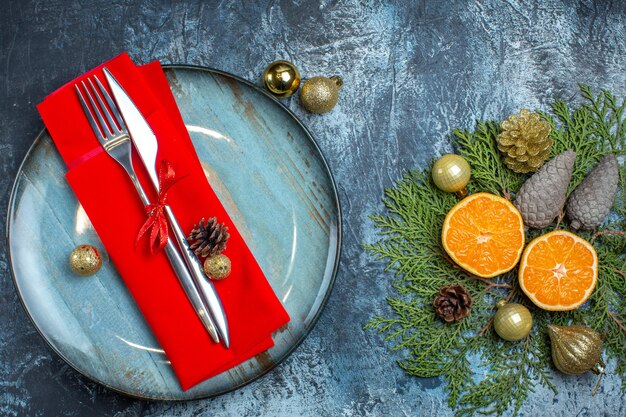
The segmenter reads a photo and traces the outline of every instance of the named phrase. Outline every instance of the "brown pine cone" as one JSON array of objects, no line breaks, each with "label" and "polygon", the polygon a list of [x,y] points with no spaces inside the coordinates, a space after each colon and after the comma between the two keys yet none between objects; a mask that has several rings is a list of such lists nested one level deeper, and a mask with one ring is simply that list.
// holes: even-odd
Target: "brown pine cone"
[{"label": "brown pine cone", "polygon": [[197,226],[196,224],[186,239],[191,242],[190,247],[199,257],[210,257],[218,254],[225,250],[227,241],[230,236],[228,232],[228,228],[222,223],[218,223],[216,218],[212,217],[204,224],[205,220],[203,217]]},{"label": "brown pine cone", "polygon": [[460,321],[469,315],[471,310],[472,302],[471,296],[464,286],[457,284],[443,286],[436,296],[433,303],[436,313],[440,318],[449,323]]}]

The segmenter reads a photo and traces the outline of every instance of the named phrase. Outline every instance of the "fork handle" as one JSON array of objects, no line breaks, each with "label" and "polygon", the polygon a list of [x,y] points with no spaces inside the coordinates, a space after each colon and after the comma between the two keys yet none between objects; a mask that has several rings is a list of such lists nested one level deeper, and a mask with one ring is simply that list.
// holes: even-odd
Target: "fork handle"
[{"label": "fork handle", "polygon": [[208,279],[204,273],[202,265],[191,248],[174,215],[170,207],[166,206],[165,211],[169,221],[172,231],[181,250],[180,250],[193,280],[208,308],[216,327],[221,341],[227,349],[230,343],[228,324],[220,299],[212,282]]}]

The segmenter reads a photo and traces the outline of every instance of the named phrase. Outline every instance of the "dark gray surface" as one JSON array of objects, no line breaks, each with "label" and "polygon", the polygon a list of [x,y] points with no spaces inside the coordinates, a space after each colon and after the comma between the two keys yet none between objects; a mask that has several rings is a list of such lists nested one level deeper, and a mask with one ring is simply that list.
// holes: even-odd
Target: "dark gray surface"
[{"label": "dark gray surface", "polygon": [[[424,167],[433,156],[449,149],[447,138],[452,127],[471,127],[476,118],[502,118],[524,106],[544,109],[552,97],[576,98],[578,81],[599,88],[609,88],[623,96],[626,83],[626,7],[623,1],[549,1],[527,4],[516,1],[415,2],[404,0],[387,3],[282,1],[255,3],[242,2],[114,1],[68,2],[52,1],[1,1],[0,9],[0,217],[4,223],[10,188],[20,163],[42,125],[34,107],[44,96],[72,78],[124,50],[137,62],[185,63],[212,66],[258,83],[264,66],[276,59],[291,59],[305,77],[339,74],[345,79],[339,103],[332,113],[321,116],[308,114],[294,98],[286,102],[318,140],[338,183],[344,216],[344,240],[342,261],[333,294],[315,329],[294,354],[270,374],[238,391],[214,399],[185,403],[154,403],[132,400],[111,392],[83,378],[52,353],[25,316],[12,283],[4,240],[0,245],[0,415],[71,416],[100,415],[305,415],[449,415],[439,380],[421,380],[405,376],[393,362],[401,355],[390,351],[379,335],[361,331],[362,324],[374,313],[389,313],[383,299],[392,293],[389,276],[361,250],[358,244],[376,239],[368,214],[381,210],[382,191],[407,168]],[[559,395],[539,388],[522,410],[522,415],[626,415],[625,397],[618,376],[607,376],[598,395],[591,397],[592,375],[574,378],[556,375]]]}]

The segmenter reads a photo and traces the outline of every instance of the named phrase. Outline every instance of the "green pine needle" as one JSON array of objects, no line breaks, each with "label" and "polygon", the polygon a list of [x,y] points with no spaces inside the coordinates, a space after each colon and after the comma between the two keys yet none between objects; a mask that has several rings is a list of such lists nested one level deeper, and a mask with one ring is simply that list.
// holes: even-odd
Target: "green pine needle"
[{"label": "green pine needle", "polygon": [[[551,313],[538,308],[524,296],[517,283],[515,270],[489,281],[473,278],[451,263],[440,244],[441,227],[446,214],[458,200],[455,195],[440,191],[433,183],[428,171],[411,171],[385,192],[384,201],[388,214],[370,216],[380,233],[380,240],[363,246],[376,259],[386,262],[386,270],[394,272],[394,287],[398,296],[386,299],[393,313],[388,317],[374,316],[363,328],[378,331],[404,357],[397,363],[407,374],[422,377],[441,376],[445,382],[449,406],[455,409],[458,416],[471,416],[476,413],[501,415],[507,412],[517,413],[538,384],[558,392],[552,381],[553,368],[550,357],[550,344],[545,329],[547,324],[585,324],[596,329],[603,336],[605,361],[615,357],[623,389],[626,389],[626,237],[616,232],[626,230],[626,164],[621,163],[619,189],[610,218],[597,232],[583,231],[577,234],[593,243],[598,253],[600,269],[597,287],[585,307],[569,312]],[[555,100],[549,113],[540,113],[552,126],[553,156],[571,148],[578,155],[568,193],[573,190],[605,154],[626,155],[625,100],[620,103],[609,91],[601,91],[596,97],[588,86],[580,84],[580,88],[584,103],[575,108],[560,100]],[[459,154],[465,157],[472,167],[472,179],[468,187],[470,192],[485,191],[508,197],[519,189],[526,178],[504,167],[495,139],[501,128],[495,121],[478,121],[473,131],[453,130],[453,141]],[[529,337],[518,343],[505,342],[496,335],[491,326],[496,300],[507,297],[528,307],[533,315],[534,325]],[[467,288],[473,299],[472,314],[459,323],[445,324],[435,314],[432,301],[441,286],[459,282]],[[542,230],[528,231],[527,241],[556,228],[567,229],[567,223],[555,223]],[[469,356],[479,358],[480,373],[470,365]]]}]

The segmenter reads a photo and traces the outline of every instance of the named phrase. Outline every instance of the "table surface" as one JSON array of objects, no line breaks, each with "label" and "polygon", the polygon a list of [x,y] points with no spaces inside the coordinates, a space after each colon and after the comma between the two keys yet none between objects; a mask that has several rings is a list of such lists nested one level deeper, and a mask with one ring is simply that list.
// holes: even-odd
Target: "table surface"
[{"label": "table surface", "polygon": [[[402,353],[391,351],[380,335],[360,329],[372,314],[390,314],[384,298],[393,294],[390,274],[365,254],[359,245],[377,238],[368,215],[382,210],[381,195],[406,169],[425,168],[433,157],[451,149],[448,140],[452,127],[471,128],[476,119],[500,119],[522,107],[545,109],[552,98],[576,99],[578,82],[623,93],[626,81],[626,10],[622,1],[478,1],[313,2],[293,0],[261,2],[149,1],[0,1],[0,218],[5,222],[10,188],[21,161],[43,125],[35,108],[45,95],[76,76],[125,50],[137,62],[187,63],[218,68],[260,84],[262,69],[276,58],[295,62],[304,77],[339,75],[345,79],[338,106],[326,116],[307,113],[295,97],[284,102],[312,132],[325,155],[338,184],[343,215],[343,252],[335,287],[321,318],[305,342],[271,373],[241,389],[213,399],[182,403],[150,402],[130,399],[105,389],[77,373],[52,352],[26,317],[11,279],[5,241],[0,244],[0,415],[84,416],[107,415],[361,416],[398,415],[450,416],[440,379],[422,379],[406,376],[395,363]],[[526,403],[521,415],[626,415],[626,399],[617,376],[607,376],[598,395],[591,397],[589,380],[556,375],[559,395],[540,388]]]}]

